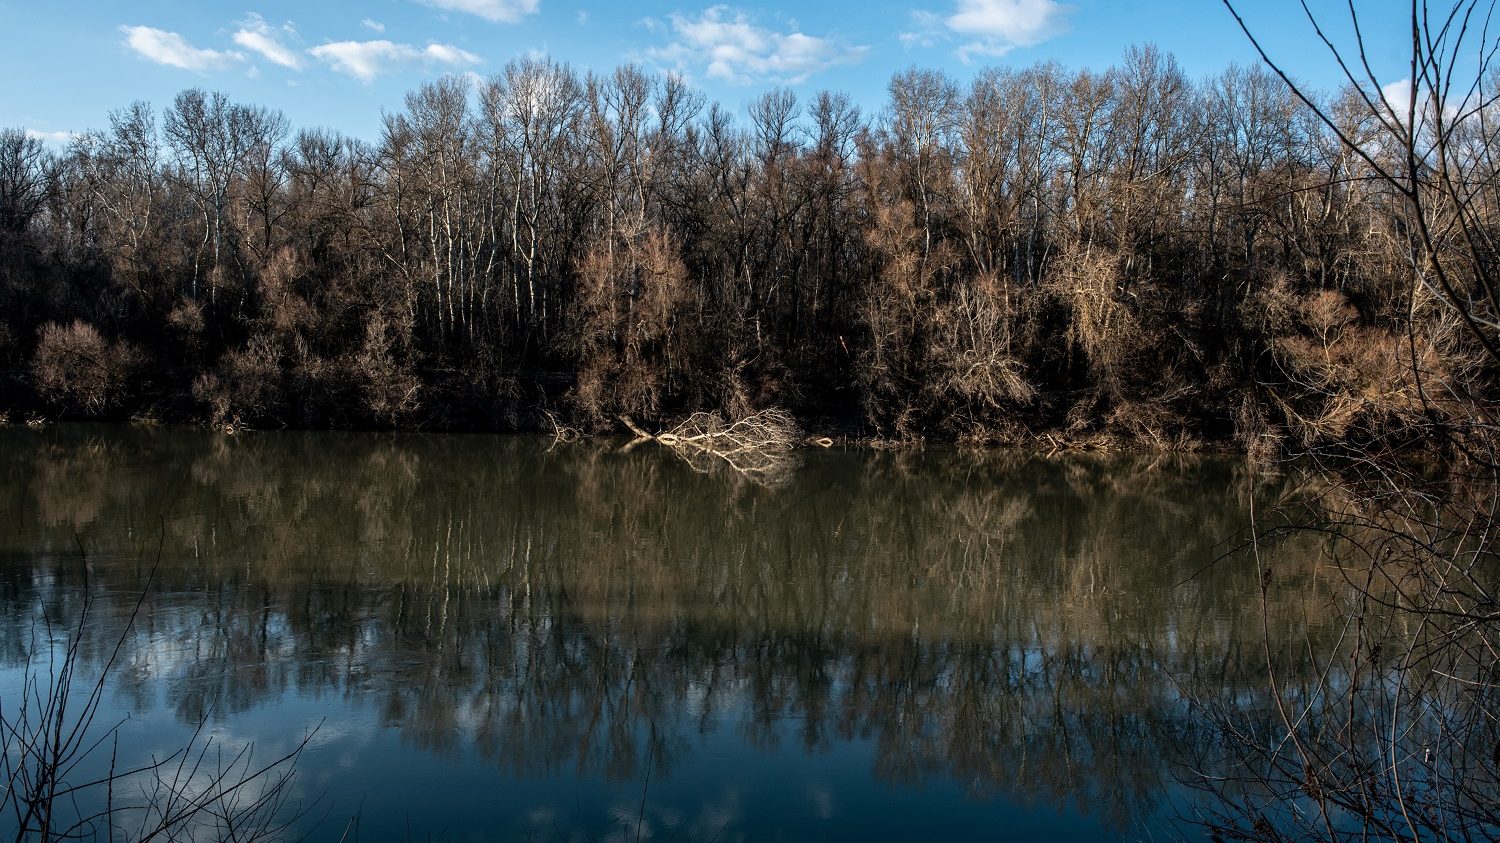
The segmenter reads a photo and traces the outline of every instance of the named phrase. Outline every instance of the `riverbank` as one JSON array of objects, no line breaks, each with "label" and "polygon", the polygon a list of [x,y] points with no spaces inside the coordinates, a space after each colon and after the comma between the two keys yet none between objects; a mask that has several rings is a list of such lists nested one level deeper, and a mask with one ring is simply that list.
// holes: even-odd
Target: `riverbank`
[{"label": "riverbank", "polygon": [[[372,432],[489,433],[547,435],[561,441],[640,436],[644,429],[622,418],[613,430],[603,427],[582,428],[553,408],[538,406],[499,413],[490,423],[469,417],[456,421],[441,416],[400,424],[304,425],[274,422],[253,425],[239,420],[215,421],[185,402],[130,407],[96,414],[59,412],[38,403],[0,410],[0,426],[38,427],[71,423],[105,423],[147,428],[162,427],[195,430],[210,429],[229,434],[260,430]],[[1156,435],[1131,436],[1111,431],[1070,432],[1062,429],[1031,430],[1017,424],[1005,432],[965,438],[938,435],[926,436],[915,430],[903,438],[872,434],[867,425],[847,418],[819,416],[795,420],[797,429],[794,442],[797,447],[851,447],[876,450],[906,449],[934,444],[979,448],[1017,448],[1044,454],[1072,451],[1113,452],[1152,452],[1246,454],[1246,447],[1233,439],[1204,439],[1183,434],[1171,439]],[[652,434],[672,429],[672,422],[653,427]]]}]

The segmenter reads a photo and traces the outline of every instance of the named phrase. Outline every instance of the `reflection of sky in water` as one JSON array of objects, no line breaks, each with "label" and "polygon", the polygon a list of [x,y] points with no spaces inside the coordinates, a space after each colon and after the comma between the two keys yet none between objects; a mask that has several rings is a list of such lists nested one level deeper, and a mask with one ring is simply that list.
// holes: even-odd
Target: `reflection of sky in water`
[{"label": "reflection of sky in water", "polygon": [[[694,473],[649,448],[625,456],[585,446],[548,453],[536,441],[482,437],[203,436],[66,429],[41,434],[0,431],[0,503],[21,528],[0,544],[5,603],[0,697],[15,699],[21,674],[13,655],[36,605],[71,623],[86,587],[97,596],[86,652],[98,655],[116,637],[143,575],[140,561],[163,542],[163,568],[130,634],[98,723],[121,721],[120,749],[140,759],[171,753],[205,714],[214,743],[273,760],[314,729],[295,785],[333,839],[356,814],[361,838],[588,840],[1117,839],[1164,833],[1173,755],[1207,735],[1161,670],[1190,674],[1201,662],[1220,670],[1230,699],[1256,705],[1258,684],[1226,673],[1225,646],[1247,628],[1233,605],[1254,577],[1226,568],[1177,590],[1241,516],[1232,470],[1216,463],[1047,462],[1000,455],[812,453],[785,488],[757,489]],[[91,551],[87,585],[74,552],[74,531]]]}]

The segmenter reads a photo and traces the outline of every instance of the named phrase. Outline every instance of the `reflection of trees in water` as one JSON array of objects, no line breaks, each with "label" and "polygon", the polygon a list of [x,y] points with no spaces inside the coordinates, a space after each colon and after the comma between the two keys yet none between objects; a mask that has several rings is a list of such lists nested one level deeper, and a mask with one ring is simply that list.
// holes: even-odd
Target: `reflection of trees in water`
[{"label": "reflection of trees in water", "polygon": [[[1455,471],[1410,474],[1395,484],[1388,466],[1372,462],[1346,462],[1335,467],[1322,466],[1321,480],[1304,491],[1318,494],[1318,507],[1287,524],[1287,531],[1328,535],[1316,562],[1347,583],[1322,611],[1341,625],[1338,641],[1303,639],[1300,629],[1268,624],[1259,647],[1277,656],[1294,649],[1324,668],[1276,663],[1276,691],[1247,703],[1228,692],[1197,694],[1198,711],[1221,726],[1222,742],[1202,749],[1196,768],[1223,771],[1189,781],[1211,798],[1200,800],[1199,824],[1215,839],[1500,839],[1500,723],[1496,679],[1500,674],[1492,596],[1497,569],[1486,524],[1495,504],[1493,483]],[[1286,565],[1275,558],[1254,560],[1265,573],[1268,594],[1280,589]]]},{"label": "reflection of trees in water", "polygon": [[[293,435],[224,437],[113,433],[97,439],[67,430],[9,434],[0,500],[20,530],[0,545],[7,596],[1,645],[7,655],[35,600],[65,618],[86,575],[95,592],[130,594],[164,530],[164,566],[136,628],[121,684],[143,704],[159,682],[182,718],[241,711],[289,690],[370,704],[413,745],[443,754],[471,746],[521,776],[575,769],[624,778],[669,771],[706,730],[730,727],[756,747],[794,738],[809,752],[858,738],[874,743],[878,776],[900,782],[947,776],[975,791],[1104,812],[1121,825],[1151,809],[1176,759],[1209,757],[1218,734],[1184,702],[1181,690],[1254,708],[1265,692],[1254,569],[1225,563],[1195,574],[1246,521],[1248,482],[1227,464],[1154,459],[1043,460],[999,453],[812,454],[790,483],[773,491],[696,474],[660,454],[573,447],[547,452],[533,440],[451,437],[436,439]],[[1303,549],[1285,548],[1272,621],[1330,646],[1337,631],[1327,605],[1337,592]],[[77,560],[75,529],[91,557],[91,574]],[[1311,670],[1288,650],[1283,671]]]}]

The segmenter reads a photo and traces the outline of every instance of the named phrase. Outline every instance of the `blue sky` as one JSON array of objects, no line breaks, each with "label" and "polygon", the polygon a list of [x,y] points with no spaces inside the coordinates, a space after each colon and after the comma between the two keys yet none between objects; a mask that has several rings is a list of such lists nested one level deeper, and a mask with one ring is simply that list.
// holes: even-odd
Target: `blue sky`
[{"label": "blue sky", "polygon": [[[1153,43],[1172,53],[1192,78],[1211,76],[1232,62],[1253,63],[1256,55],[1219,0],[844,0],[837,2],[602,2],[598,0],[370,0],[360,3],[319,0],[132,0],[0,0],[0,24],[7,46],[0,54],[0,126],[20,126],[54,140],[105,124],[107,112],[139,99],[164,107],[178,90],[197,86],[284,111],[296,126],[326,126],[372,140],[378,137],[381,112],[399,109],[404,92],[444,73],[494,74],[516,56],[538,51],[585,70],[607,71],[624,61],[683,74],[710,97],[738,113],[759,92],[781,84],[805,96],[824,88],[847,91],[870,113],[881,108],[890,73],[914,65],[944,69],[962,82],[987,65],[1023,66],[1052,59],[1072,68],[1109,66],[1132,44]],[[1240,0],[1242,15],[1291,71],[1319,87],[1332,88],[1338,71],[1314,40],[1297,0]],[[1383,83],[1403,79],[1403,2],[1360,0],[1359,7],[1373,64]],[[1348,15],[1343,0],[1311,0],[1312,8],[1346,36]]]}]

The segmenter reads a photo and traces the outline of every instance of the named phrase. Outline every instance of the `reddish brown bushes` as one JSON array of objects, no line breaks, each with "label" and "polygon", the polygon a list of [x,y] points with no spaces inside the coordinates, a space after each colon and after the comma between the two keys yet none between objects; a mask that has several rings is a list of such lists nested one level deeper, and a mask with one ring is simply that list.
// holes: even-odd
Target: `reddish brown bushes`
[{"label": "reddish brown bushes", "polygon": [[660,419],[664,401],[671,397],[674,379],[680,379],[686,362],[683,349],[692,339],[693,326],[681,316],[689,295],[687,271],[671,237],[665,231],[651,231],[622,242],[606,242],[589,250],[578,267],[579,288],[574,317],[578,332],[576,347],[580,369],[572,400],[596,427],[613,427],[613,416],[623,413],[648,419]]},{"label": "reddish brown bushes", "polygon": [[43,327],[32,365],[33,372],[39,393],[49,401],[65,409],[94,414],[108,409],[120,398],[138,361],[138,353],[129,343],[108,341],[91,325],[81,321],[76,321],[67,326],[48,324]]}]

